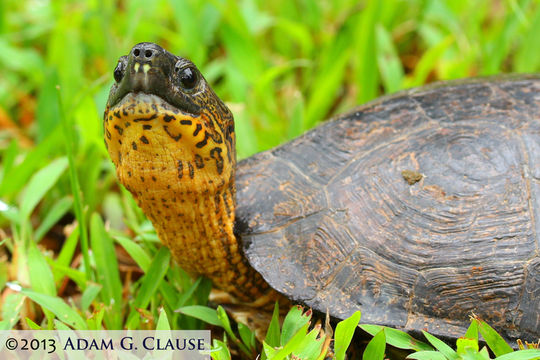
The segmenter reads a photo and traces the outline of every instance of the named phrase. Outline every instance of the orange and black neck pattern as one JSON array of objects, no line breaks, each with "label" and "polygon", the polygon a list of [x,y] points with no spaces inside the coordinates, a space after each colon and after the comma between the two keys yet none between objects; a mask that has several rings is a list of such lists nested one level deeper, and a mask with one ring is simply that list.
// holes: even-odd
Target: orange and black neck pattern
[{"label": "orange and black neck pattern", "polygon": [[[129,80],[123,79],[112,88],[104,120],[105,142],[120,181],[132,194],[143,211],[152,222],[161,241],[168,246],[179,265],[191,274],[208,276],[216,286],[230,293],[242,302],[252,302],[269,292],[269,288],[260,275],[250,267],[233,232],[235,217],[235,186],[234,181],[236,160],[233,116],[200,76],[198,86],[186,92],[189,104],[183,109],[167,102],[162,98],[182,98],[176,88],[173,95],[155,94],[144,86],[151,86],[156,79],[151,76],[155,66],[164,67],[173,62],[158,56],[173,56],[159,48],[149,48],[160,53],[152,55],[145,47],[139,49],[139,55],[158,60],[139,63],[133,49],[122,69]],[[139,86],[141,91],[126,91],[123,80]],[[169,75],[175,71],[159,68],[157,77]],[[120,90],[127,92],[119,97]]]}]

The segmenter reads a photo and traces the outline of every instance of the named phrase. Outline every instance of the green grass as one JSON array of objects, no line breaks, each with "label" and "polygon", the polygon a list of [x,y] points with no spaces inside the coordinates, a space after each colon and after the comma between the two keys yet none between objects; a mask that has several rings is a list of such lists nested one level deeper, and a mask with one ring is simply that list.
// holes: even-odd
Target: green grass
[{"label": "green grass", "polygon": [[[206,305],[211,284],[204,280],[194,280],[180,269],[166,266],[170,261],[169,251],[162,248],[151,226],[127,192],[118,185],[102,140],[102,115],[117,58],[127,53],[136,42],[152,41],[194,61],[235,114],[239,157],[245,157],[287,141],[323,120],[383,94],[437,80],[515,72],[538,72],[540,68],[540,47],[536,46],[540,29],[540,4],[538,0],[354,1],[233,1],[215,0],[204,2],[187,0],[153,1],[27,1],[1,0],[0,9],[0,200],[9,207],[0,212],[0,282],[1,300],[0,329],[19,328],[123,328],[142,329],[167,328],[197,329],[205,326],[205,321],[174,310]],[[236,340],[235,351],[254,352],[249,331],[244,329],[239,333],[226,328],[228,343]],[[391,344],[391,331],[378,331],[368,351],[378,357],[383,343]],[[272,346],[286,346],[287,342],[271,342],[263,351],[269,357]],[[313,331],[302,328],[297,345]],[[120,249],[132,260],[116,260]],[[282,334],[275,326],[273,334]]]}]

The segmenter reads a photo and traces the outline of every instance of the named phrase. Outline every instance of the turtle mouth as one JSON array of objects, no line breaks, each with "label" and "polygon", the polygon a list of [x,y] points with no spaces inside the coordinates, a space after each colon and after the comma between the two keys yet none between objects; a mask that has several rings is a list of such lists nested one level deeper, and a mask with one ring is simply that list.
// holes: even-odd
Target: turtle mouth
[{"label": "turtle mouth", "polygon": [[174,113],[182,113],[193,116],[199,116],[201,113],[201,108],[182,93],[174,91],[174,88],[161,81],[156,83],[154,76],[134,76],[134,80],[128,78],[120,83],[115,91],[111,91],[108,103],[110,111],[117,111],[125,103],[127,98],[136,98],[140,104],[146,102],[150,104],[158,102],[162,103],[167,108]]},{"label": "turtle mouth", "polygon": [[142,92],[129,92],[115,105],[106,111],[104,121],[105,143],[111,158],[118,168],[126,161],[133,163],[145,159],[152,159],[160,154],[175,153],[176,159],[184,158],[204,135],[204,131],[195,131],[200,128],[200,117],[184,111],[169,103],[159,96]]},{"label": "turtle mouth", "polygon": [[170,103],[160,96],[152,93],[141,91],[134,91],[124,94],[116,103],[116,104],[109,108],[108,113],[118,118],[123,118],[128,117],[133,118],[139,122],[149,121],[158,117],[166,117],[166,115],[192,118],[200,116],[200,113],[194,113],[187,111],[176,105]]},{"label": "turtle mouth", "polygon": [[[146,138],[152,137],[154,132],[163,133],[162,135],[166,135],[176,142],[183,141],[192,133],[199,122],[200,116],[180,109],[169,103],[159,96],[142,92],[130,92],[123,97],[117,104],[106,112],[105,125],[106,130],[109,130],[106,135],[112,134],[120,139],[129,140],[131,137],[136,138],[145,133]],[[154,141],[159,144],[162,141]]]}]

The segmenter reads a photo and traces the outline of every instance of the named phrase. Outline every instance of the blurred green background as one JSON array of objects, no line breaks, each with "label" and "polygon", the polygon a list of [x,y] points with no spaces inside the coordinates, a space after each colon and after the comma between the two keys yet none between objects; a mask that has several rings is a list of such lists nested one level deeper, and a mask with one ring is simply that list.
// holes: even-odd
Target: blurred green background
[{"label": "blurred green background", "polygon": [[43,141],[59,123],[55,87],[59,83],[67,115],[74,117],[80,139],[84,144],[101,142],[101,117],[117,58],[127,53],[134,44],[143,41],[152,41],[195,62],[221,97],[232,107],[237,119],[239,155],[243,157],[279,144],[313,126],[323,119],[383,94],[441,79],[448,79],[511,72],[534,72],[540,70],[540,9],[538,0],[482,0],[338,1],[285,0],[263,1],[194,1],[190,0],[130,1],[89,0],[85,1],[3,0],[0,5],[0,102],[5,121],[14,123],[32,141]]},{"label": "blurred green background", "polygon": [[[74,315],[64,322],[76,327],[100,328],[102,319],[108,328],[138,326],[137,309],[149,309],[145,319],[156,318],[162,303],[171,322],[190,328],[197,327],[173,311],[180,304],[205,303],[206,290],[193,291],[192,280],[178,270],[162,268],[152,258],[168,263],[168,252],[159,250],[157,238],[129,195],[117,185],[112,164],[108,159],[102,139],[102,116],[117,59],[138,42],[152,41],[195,62],[217,93],[235,113],[239,156],[245,157],[289,140],[325,119],[381,95],[439,80],[513,72],[538,72],[540,68],[540,0],[447,0],[373,1],[249,0],[239,1],[149,0],[87,1],[0,0],[0,242],[0,328],[10,328],[26,317],[25,327],[34,322],[50,328],[59,326],[54,315],[67,311],[62,300],[74,296]],[[132,282],[125,264],[118,264],[113,247],[125,249],[141,270]],[[77,314],[89,319],[91,314],[99,314],[104,305],[111,316],[81,323]],[[24,296],[5,287],[7,282],[16,282],[28,289]],[[40,306],[23,304],[26,295]],[[194,299],[183,295],[190,288]]]}]

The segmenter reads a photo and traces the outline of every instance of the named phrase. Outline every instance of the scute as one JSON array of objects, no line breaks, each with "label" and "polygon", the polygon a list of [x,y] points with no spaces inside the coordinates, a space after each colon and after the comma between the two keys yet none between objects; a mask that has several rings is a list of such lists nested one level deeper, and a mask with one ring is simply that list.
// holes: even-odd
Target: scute
[{"label": "scute", "polygon": [[[437,335],[463,336],[472,313],[486,320],[509,339],[539,340],[540,334],[539,257],[540,216],[540,78],[526,77],[458,82],[413,90],[377,100],[337,119],[328,122],[289,143],[239,163],[237,175],[237,233],[241,236],[249,262],[274,288],[295,300],[342,319],[356,310],[361,310],[363,322],[395,326],[411,331],[427,329]],[[405,169],[423,174],[419,182],[409,185],[401,175]]]}]

